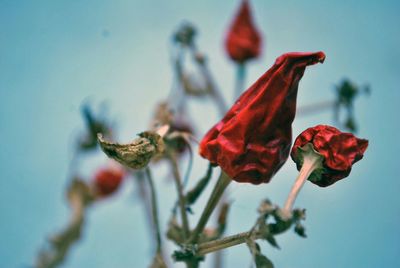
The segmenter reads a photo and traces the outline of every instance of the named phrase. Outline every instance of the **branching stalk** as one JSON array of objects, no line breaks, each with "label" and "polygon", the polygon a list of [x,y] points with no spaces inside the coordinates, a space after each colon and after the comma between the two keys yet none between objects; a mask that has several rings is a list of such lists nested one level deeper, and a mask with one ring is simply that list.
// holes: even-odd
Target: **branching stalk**
[{"label": "branching stalk", "polygon": [[234,246],[245,243],[251,236],[253,239],[257,239],[261,238],[261,234],[256,233],[255,235],[252,231],[248,231],[246,232],[245,232],[230,236],[212,241],[199,244],[198,251],[198,255],[203,255],[217,251]]},{"label": "branching stalk", "polygon": [[199,69],[206,81],[208,90],[209,90],[214,101],[215,101],[216,105],[220,111],[220,115],[224,115],[228,109],[228,107],[219,89],[215,83],[211,73],[208,68],[205,61],[204,57],[199,57],[199,53],[194,43],[190,47],[190,51],[192,54],[192,56],[197,64],[199,68]]},{"label": "branching stalk", "polygon": [[224,191],[232,180],[231,179],[225,172],[221,171],[221,174],[206,205],[205,209],[204,209],[197,225],[188,241],[188,243],[194,243],[198,238],[198,237],[202,232],[204,228],[207,223],[209,218],[216,206],[222,195]]}]

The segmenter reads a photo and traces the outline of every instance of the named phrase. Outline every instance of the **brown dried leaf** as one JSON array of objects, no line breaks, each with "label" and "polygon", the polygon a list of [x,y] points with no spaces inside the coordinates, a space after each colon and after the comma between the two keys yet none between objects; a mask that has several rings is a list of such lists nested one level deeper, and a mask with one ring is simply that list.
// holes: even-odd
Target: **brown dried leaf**
[{"label": "brown dried leaf", "polygon": [[140,169],[144,167],[148,164],[152,157],[156,155],[161,154],[164,150],[164,144],[163,140],[161,136],[155,132],[151,131],[145,131],[147,132],[140,133],[138,138],[127,144],[121,144],[109,142],[104,140],[102,135],[98,133],[98,139],[101,147],[105,154],[123,165],[135,169]]}]

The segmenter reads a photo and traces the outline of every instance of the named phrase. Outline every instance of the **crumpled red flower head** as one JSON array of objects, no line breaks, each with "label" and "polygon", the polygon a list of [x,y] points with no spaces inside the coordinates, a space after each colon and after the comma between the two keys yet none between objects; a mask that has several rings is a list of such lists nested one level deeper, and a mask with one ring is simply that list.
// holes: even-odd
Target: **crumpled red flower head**
[{"label": "crumpled red flower head", "polygon": [[228,54],[231,59],[238,62],[244,62],[250,59],[255,58],[260,55],[261,49],[261,44],[262,42],[261,37],[258,31],[253,23],[253,21],[249,4],[247,0],[244,0],[241,5],[237,14],[234,19],[228,32],[226,37],[225,46]]},{"label": "crumpled red flower head", "polygon": [[110,168],[105,168],[101,169],[95,174],[94,181],[95,188],[97,192],[100,196],[108,196],[115,192],[118,189],[122,182],[125,174],[124,173],[121,169],[108,167]]},{"label": "crumpled red flower head", "polygon": [[323,172],[318,176],[310,176],[309,180],[318,186],[325,187],[330,185],[348,176],[349,175],[353,164],[361,159],[368,146],[368,140],[360,139],[349,133],[344,133],[334,127],[325,125],[319,125],[307,129],[297,137],[291,152],[291,157],[296,163],[298,171],[301,169],[302,162],[299,153],[299,148],[309,143],[313,145],[315,151],[323,156]]},{"label": "crumpled red flower head", "polygon": [[254,184],[267,183],[285,162],[289,155],[292,136],[291,125],[295,117],[297,92],[299,82],[307,66],[324,61],[326,55],[322,52],[308,53],[288,53],[279,57],[271,68],[264,74],[246,91],[242,94],[220,122],[210,129],[200,143],[199,154],[214,164],[218,164],[233,180],[239,182],[249,182]]}]

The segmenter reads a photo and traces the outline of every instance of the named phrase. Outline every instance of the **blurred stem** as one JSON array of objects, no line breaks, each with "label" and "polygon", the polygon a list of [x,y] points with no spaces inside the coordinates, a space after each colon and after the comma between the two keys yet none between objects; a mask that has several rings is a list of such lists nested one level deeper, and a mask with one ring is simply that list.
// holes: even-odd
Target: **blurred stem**
[{"label": "blurred stem", "polygon": [[146,217],[147,224],[148,228],[151,233],[153,232],[153,221],[151,213],[151,206],[148,197],[148,190],[145,183],[144,179],[145,173],[144,175],[142,171],[136,173],[132,173],[135,181],[135,185],[139,186],[138,187],[139,194],[141,201],[143,205],[143,210]]},{"label": "blurred stem", "polygon": [[178,194],[179,206],[181,214],[182,222],[184,232],[184,236],[185,241],[188,238],[189,234],[189,226],[186,208],[186,202],[185,197],[183,193],[183,187],[181,177],[175,155],[171,153],[169,153],[169,158],[172,165],[172,169],[175,183]]},{"label": "blurred stem", "polygon": [[186,187],[187,183],[188,183],[189,179],[193,164],[193,157],[194,155],[192,147],[190,143],[189,137],[188,139],[184,138],[185,143],[187,148],[188,148],[189,154],[189,160],[187,169],[185,173],[183,183],[183,187]]},{"label": "blurred stem", "polygon": [[197,225],[191,236],[188,241],[188,243],[194,243],[197,241],[198,237],[202,232],[210,216],[215,208],[223,193],[232,180],[231,179],[226,173],[221,170],[221,174],[206,205],[205,209],[204,209]]},{"label": "blurred stem", "polygon": [[148,167],[147,166],[145,170],[147,179],[150,189],[151,199],[152,215],[153,221],[155,228],[155,233],[157,244],[157,253],[161,253],[162,249],[161,234],[159,220],[158,214],[157,197],[155,188],[150,168]]},{"label": "blurred stem", "polygon": [[199,52],[195,44],[194,43],[189,47],[191,53],[194,60],[198,66],[200,71],[205,79],[207,84],[207,87],[220,112],[221,116],[225,114],[228,109],[228,107],[219,89],[215,83],[210,71],[209,70],[208,66],[207,66],[205,57]]},{"label": "blurred stem", "polygon": [[71,218],[67,227],[60,232],[50,238],[50,247],[44,249],[40,252],[36,261],[35,267],[40,268],[54,268],[60,265],[64,261],[68,254],[73,244],[80,239],[81,233],[83,227],[85,211],[86,206],[83,198],[79,194],[73,193],[69,198],[69,202],[72,210],[71,214]]},{"label": "blurred stem", "polygon": [[324,110],[330,109],[335,107],[336,103],[336,101],[321,101],[316,103],[305,105],[303,106],[298,108],[297,114],[301,116],[311,114],[315,114]]},{"label": "blurred stem", "polygon": [[244,86],[246,74],[246,67],[244,62],[240,63],[239,62],[236,66],[237,68],[236,77],[235,88],[234,97],[234,101],[242,94],[244,90]]}]

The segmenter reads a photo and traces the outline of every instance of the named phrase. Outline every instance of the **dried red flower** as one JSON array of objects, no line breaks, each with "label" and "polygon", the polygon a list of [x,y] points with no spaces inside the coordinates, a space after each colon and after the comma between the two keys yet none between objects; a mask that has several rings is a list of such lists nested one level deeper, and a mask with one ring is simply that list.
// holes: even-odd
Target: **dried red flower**
[{"label": "dried red flower", "polygon": [[324,187],[328,186],[348,176],[351,170],[353,164],[361,159],[368,146],[368,140],[360,139],[349,133],[345,133],[331,126],[323,125],[319,125],[307,129],[297,137],[291,152],[291,157],[296,163],[298,171],[301,169],[302,163],[299,148],[309,143],[313,145],[315,151],[323,156],[323,171],[317,176],[311,174],[309,180],[319,186]]},{"label": "dried red flower", "polygon": [[109,168],[103,168],[98,171],[95,175],[94,180],[95,189],[97,193],[101,196],[108,196],[112,194],[118,189],[122,182],[124,177],[124,173],[121,169],[108,167]]},{"label": "dried red flower", "polygon": [[322,52],[307,53],[288,53],[279,57],[271,68],[264,74],[246,91],[242,94],[220,122],[210,129],[200,143],[199,154],[214,164],[218,164],[233,180],[239,182],[249,182],[254,184],[267,183],[285,162],[289,155],[292,136],[291,126],[295,115],[298,84],[307,66],[324,61],[326,55]]},{"label": "dried red flower", "polygon": [[250,59],[258,57],[261,51],[261,44],[262,42],[261,37],[258,31],[253,23],[253,21],[249,4],[247,0],[243,0],[241,5],[231,25],[226,37],[225,44],[226,50],[230,58],[235,61],[242,63]]}]

